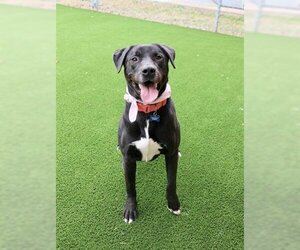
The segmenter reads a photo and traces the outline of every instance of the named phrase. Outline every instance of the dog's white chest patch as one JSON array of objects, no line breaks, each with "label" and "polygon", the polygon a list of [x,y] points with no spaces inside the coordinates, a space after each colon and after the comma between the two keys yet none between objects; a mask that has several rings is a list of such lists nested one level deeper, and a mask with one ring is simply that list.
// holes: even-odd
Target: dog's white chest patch
[{"label": "dog's white chest patch", "polygon": [[143,137],[139,140],[132,143],[141,153],[142,155],[142,161],[148,161],[152,160],[155,155],[159,155],[160,153],[159,149],[162,149],[162,147],[156,142],[151,138],[149,138],[149,120],[147,120],[147,124],[145,128],[145,133],[146,137]]},{"label": "dog's white chest patch", "polygon": [[159,149],[163,148],[156,142],[151,138],[142,138],[138,141],[133,142],[133,146],[134,144],[138,150],[139,149],[142,155],[142,160],[144,161],[148,161],[152,160],[154,156],[160,154],[160,153]]}]

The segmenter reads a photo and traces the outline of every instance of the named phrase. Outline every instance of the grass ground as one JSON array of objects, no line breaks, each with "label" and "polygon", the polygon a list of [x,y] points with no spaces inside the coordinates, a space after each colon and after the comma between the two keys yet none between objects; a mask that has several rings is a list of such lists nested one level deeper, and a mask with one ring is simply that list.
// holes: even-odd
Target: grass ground
[{"label": "grass ground", "polygon": [[300,177],[299,168],[300,156],[299,152],[300,144],[300,109],[299,102],[300,90],[299,85],[300,73],[299,69],[300,53],[300,45],[299,38],[293,38],[256,34],[247,34],[245,45],[245,111],[245,180],[245,249],[298,249],[300,244],[300,219],[299,214],[300,196],[295,195],[299,189],[299,181]]},{"label": "grass ground", "polygon": [[[61,249],[243,249],[243,39],[229,36],[118,16],[58,6],[57,11],[57,247]],[[130,44],[160,42],[174,47],[177,53],[176,62],[177,70],[171,70],[170,81],[182,131],[182,143],[180,148],[183,156],[180,160],[178,179],[178,192],[182,205],[182,216],[176,217],[167,211],[165,197],[166,176],[162,157],[152,163],[142,163],[138,164],[137,186],[140,217],[133,225],[123,223],[122,216],[125,194],[121,164],[121,156],[116,152],[117,136],[117,125],[124,106],[123,95],[126,87],[122,74],[117,75],[112,60],[114,50]]]},{"label": "grass ground", "polygon": [[55,118],[55,11],[25,8],[0,4],[0,68],[0,98],[1,102],[0,107],[1,118],[0,123],[0,201],[0,249],[42,249],[46,250],[55,248],[55,195],[55,143],[56,127]]}]

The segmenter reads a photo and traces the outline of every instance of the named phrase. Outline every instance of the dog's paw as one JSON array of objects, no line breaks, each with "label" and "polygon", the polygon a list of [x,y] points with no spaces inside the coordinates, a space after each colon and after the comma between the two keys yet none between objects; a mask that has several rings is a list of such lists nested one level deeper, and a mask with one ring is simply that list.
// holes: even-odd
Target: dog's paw
[{"label": "dog's paw", "polygon": [[125,207],[123,216],[124,222],[130,224],[134,221],[136,220],[137,216],[137,209],[136,202],[128,201],[127,200]]},{"label": "dog's paw", "polygon": [[168,207],[168,210],[172,213],[176,215],[180,215],[181,211],[180,208],[177,210],[173,210]]},{"label": "dog's paw", "polygon": [[181,212],[180,207],[180,203],[178,198],[177,195],[175,195],[167,197],[168,201],[168,207],[169,211],[176,215],[179,215]]}]

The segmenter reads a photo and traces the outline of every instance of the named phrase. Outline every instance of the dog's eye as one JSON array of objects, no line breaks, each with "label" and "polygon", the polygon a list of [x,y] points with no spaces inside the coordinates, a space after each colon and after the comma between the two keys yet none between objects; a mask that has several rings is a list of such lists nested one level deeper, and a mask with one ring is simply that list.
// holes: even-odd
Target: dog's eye
[{"label": "dog's eye", "polygon": [[158,54],[157,56],[156,54],[156,60],[162,60],[163,59],[162,55]]},{"label": "dog's eye", "polygon": [[136,62],[138,61],[138,58],[135,56],[131,58],[131,61]]}]

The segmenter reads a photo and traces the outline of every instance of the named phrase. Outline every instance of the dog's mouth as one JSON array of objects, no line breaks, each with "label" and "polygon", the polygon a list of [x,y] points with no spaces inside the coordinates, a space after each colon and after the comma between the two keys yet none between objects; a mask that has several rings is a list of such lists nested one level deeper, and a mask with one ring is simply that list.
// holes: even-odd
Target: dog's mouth
[{"label": "dog's mouth", "polygon": [[152,79],[141,79],[140,77],[136,77],[132,74],[128,74],[128,80],[130,84],[131,90],[135,95],[136,97],[146,104],[150,104],[154,102],[158,97],[162,87],[161,79],[159,77]]},{"label": "dog's mouth", "polygon": [[157,90],[158,84],[159,83],[155,83],[151,81],[145,81],[145,82],[138,84],[138,86],[140,90],[140,94],[141,100],[145,103],[151,103],[155,101],[155,99],[157,99],[159,92],[158,88]]}]

